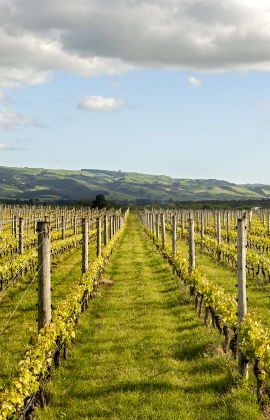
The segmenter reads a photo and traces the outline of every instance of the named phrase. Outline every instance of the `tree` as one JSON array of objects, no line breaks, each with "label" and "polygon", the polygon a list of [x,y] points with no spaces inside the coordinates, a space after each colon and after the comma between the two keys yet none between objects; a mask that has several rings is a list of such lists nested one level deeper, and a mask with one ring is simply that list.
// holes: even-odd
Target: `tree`
[{"label": "tree", "polygon": [[96,195],[95,201],[94,199],[92,203],[92,208],[98,207],[98,209],[99,209],[103,208],[107,206],[107,202],[104,195],[102,194],[98,194],[100,195]]}]

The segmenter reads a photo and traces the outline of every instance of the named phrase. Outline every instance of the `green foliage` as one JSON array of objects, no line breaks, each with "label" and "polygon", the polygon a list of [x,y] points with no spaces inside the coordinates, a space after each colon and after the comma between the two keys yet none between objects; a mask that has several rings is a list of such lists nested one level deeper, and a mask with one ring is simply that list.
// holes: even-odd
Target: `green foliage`
[{"label": "green foliage", "polygon": [[96,206],[99,210],[103,208],[106,208],[107,204],[107,202],[104,195],[103,194],[100,194],[96,195],[95,201],[94,199],[92,203],[92,208],[96,208]]}]

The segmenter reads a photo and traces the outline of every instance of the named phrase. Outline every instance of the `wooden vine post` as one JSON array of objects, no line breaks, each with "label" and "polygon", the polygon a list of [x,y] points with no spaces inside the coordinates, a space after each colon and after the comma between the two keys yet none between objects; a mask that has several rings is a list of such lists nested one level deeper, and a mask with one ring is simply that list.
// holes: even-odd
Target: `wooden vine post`
[{"label": "wooden vine post", "polygon": [[[242,219],[238,219],[237,224],[237,285],[237,300],[238,322],[238,326],[240,326],[242,321],[245,316],[247,312],[246,280],[246,260],[247,232],[246,219],[245,215]],[[238,366],[238,370],[241,375],[246,379],[248,378],[248,361],[245,359],[240,350],[239,345],[241,339],[240,332],[237,335]]]},{"label": "wooden vine post", "polygon": [[97,257],[101,255],[101,220],[102,219],[98,218],[96,220],[97,237]]},{"label": "wooden vine post", "polygon": [[[222,240],[221,235],[221,220],[220,213],[218,210],[217,215],[217,241],[218,245],[220,245]],[[221,258],[221,252],[219,249],[217,252],[217,258],[219,262]]]},{"label": "wooden vine post", "polygon": [[111,240],[114,234],[113,229],[114,223],[113,219],[114,217],[112,214],[110,217],[110,238]]},{"label": "wooden vine post", "polygon": [[166,237],[165,222],[164,213],[162,213],[161,216],[161,223],[162,239],[162,248],[164,249],[166,241]]},{"label": "wooden vine post", "polygon": [[158,214],[156,214],[156,237],[158,240],[159,236],[159,229],[160,219],[160,215]]},{"label": "wooden vine post", "polygon": [[228,210],[227,215],[227,242],[228,244],[230,240],[229,239],[230,223],[230,213]]},{"label": "wooden vine post", "polygon": [[65,216],[62,216],[62,239],[65,239],[65,227],[66,221],[65,220]]},{"label": "wooden vine post", "polygon": [[13,234],[17,240],[17,217],[15,216],[13,216],[12,230]]},{"label": "wooden vine post", "polygon": [[184,212],[182,209],[181,216],[181,236],[183,237],[185,225]]},{"label": "wooden vine post", "polygon": [[88,221],[86,218],[82,218],[82,273],[84,273],[88,271],[88,228]]},{"label": "wooden vine post", "polygon": [[108,218],[106,214],[104,217],[104,245],[105,247],[108,243]]},{"label": "wooden vine post", "polygon": [[195,267],[195,248],[194,229],[194,220],[191,216],[189,219],[189,273],[190,275]]},{"label": "wooden vine post", "polygon": [[51,320],[51,274],[50,257],[51,253],[50,246],[50,223],[47,221],[37,221],[38,241],[38,331],[45,326],[50,324]]},{"label": "wooden vine post", "polygon": [[172,215],[172,250],[175,255],[176,251],[176,237],[177,233],[176,226],[176,216],[174,215]]},{"label": "wooden vine post", "polygon": [[[194,228],[194,219],[189,214],[189,221],[188,219],[189,227],[189,275],[190,275],[195,267],[195,247]],[[190,286],[190,295],[193,296],[195,295],[195,288],[192,286]]]},{"label": "wooden vine post", "polygon": [[77,219],[75,215],[73,221],[74,235],[78,234],[77,233]]},{"label": "wooden vine post", "polygon": [[203,238],[205,233],[204,218],[205,220],[204,216],[204,213],[201,213],[201,249],[203,249]]},{"label": "wooden vine post", "polygon": [[19,254],[23,254],[24,252],[24,220],[23,218],[19,218]]}]

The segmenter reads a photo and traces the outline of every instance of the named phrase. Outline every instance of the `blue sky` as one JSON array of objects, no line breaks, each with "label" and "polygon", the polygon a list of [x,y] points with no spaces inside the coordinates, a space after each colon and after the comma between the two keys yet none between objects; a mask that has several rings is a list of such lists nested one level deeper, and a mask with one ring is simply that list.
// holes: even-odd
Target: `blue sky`
[{"label": "blue sky", "polygon": [[238,183],[270,183],[270,74],[270,4],[265,1],[228,0],[225,4],[211,0],[164,0],[160,1],[128,0],[79,0],[75,3],[70,1],[0,0],[0,35],[3,42],[0,46],[0,165],[7,166],[77,169],[86,168],[117,170],[167,175],[177,178],[216,178]]}]

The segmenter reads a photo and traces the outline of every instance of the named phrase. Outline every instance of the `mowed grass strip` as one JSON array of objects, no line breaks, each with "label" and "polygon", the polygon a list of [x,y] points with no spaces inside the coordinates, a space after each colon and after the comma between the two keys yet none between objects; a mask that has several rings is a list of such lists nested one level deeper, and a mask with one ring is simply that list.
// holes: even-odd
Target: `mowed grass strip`
[{"label": "mowed grass strip", "polygon": [[[8,324],[0,335],[0,357],[1,361],[0,366],[0,387],[6,388],[10,382],[18,372],[18,363],[24,355],[30,338],[31,330],[37,331],[37,324],[36,320],[37,316],[37,290],[38,282],[37,278],[38,272],[27,275],[14,284],[0,303],[0,331],[2,330],[18,304],[17,309]],[[52,260],[52,272],[51,276],[52,294],[52,306],[55,307],[59,301],[64,299],[70,291],[74,283],[81,275],[81,247],[68,251]],[[90,240],[89,255],[89,262],[93,261],[96,257],[96,248],[95,239]],[[36,278],[25,295],[26,290],[34,277]]]},{"label": "mowed grass strip", "polygon": [[48,404],[44,410],[37,410],[35,418],[40,420],[49,419],[162,419],[166,420],[193,419],[205,420],[218,419],[260,419],[260,413],[255,397],[242,384],[236,373],[236,366],[222,350],[222,339],[215,330],[206,329],[196,315],[187,292],[141,228],[135,215],[131,214],[125,231],[107,266],[105,276],[116,283],[112,286],[102,286],[100,290],[102,296],[93,300],[88,310],[81,316],[75,342],[72,346],[69,359],[63,362],[61,367],[55,371],[52,383],[46,385]]}]

